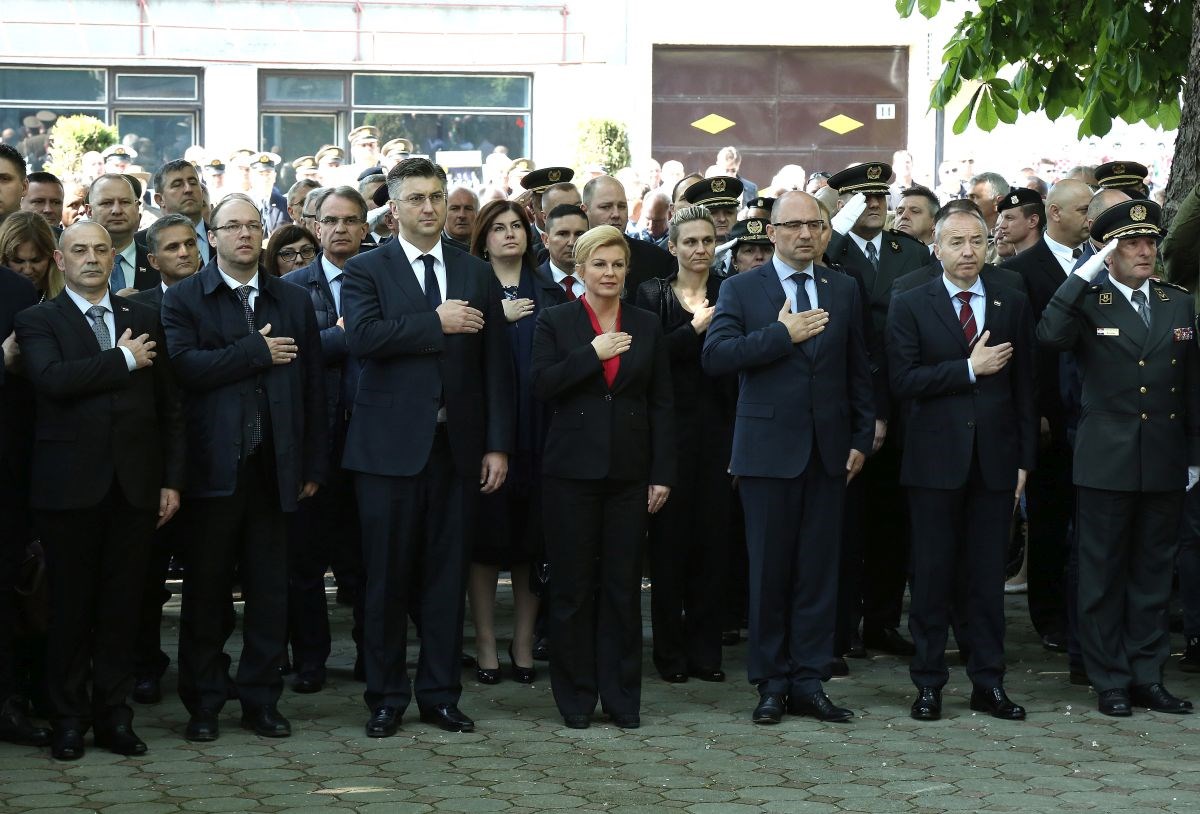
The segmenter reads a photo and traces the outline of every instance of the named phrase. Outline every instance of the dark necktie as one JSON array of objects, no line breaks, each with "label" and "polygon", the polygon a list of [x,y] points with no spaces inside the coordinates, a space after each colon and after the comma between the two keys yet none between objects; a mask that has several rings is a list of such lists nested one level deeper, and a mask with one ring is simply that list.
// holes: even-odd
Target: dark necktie
[{"label": "dark necktie", "polygon": [[1077,259],[1081,257],[1083,251],[1081,247],[1076,247],[1072,249],[1072,258]]},{"label": "dark necktie", "polygon": [[960,322],[968,347],[972,346],[976,338],[978,330],[973,311],[970,304],[972,293],[968,291],[956,293],[956,298],[960,301],[959,318]]},{"label": "dark necktie", "polygon": [[866,251],[867,257],[873,268],[877,273],[879,264],[878,252],[873,242],[866,242]]},{"label": "dark necktie", "polygon": [[805,283],[811,277],[807,274],[796,272],[789,277],[796,283],[795,309],[793,313],[801,313],[812,309],[812,305],[807,292]]},{"label": "dark necktie", "polygon": [[104,320],[106,310],[103,306],[95,305],[88,308],[87,315],[92,321],[92,330],[95,335],[101,350],[107,350],[112,348],[112,340],[107,326]]},{"label": "dark necktie", "polygon": [[442,302],[441,293],[438,284],[437,278],[434,271],[435,259],[432,255],[425,254],[420,256],[425,268],[424,277],[424,291],[427,302],[432,310],[436,310]]},{"label": "dark necktie", "polygon": [[[250,303],[250,297],[254,289],[248,285],[237,287],[236,292],[243,309],[249,331],[255,333],[256,328],[254,311]],[[262,441],[262,418],[258,408],[257,398],[255,404],[255,413],[250,434],[250,446],[247,452],[247,456],[257,450]]]},{"label": "dark necktie", "polygon": [[114,266],[110,282],[110,287],[115,291],[120,291],[127,287],[125,271],[124,270],[124,261],[122,256],[118,254],[115,258]]},{"label": "dark necktie", "polygon": [[1138,314],[1147,327],[1150,328],[1151,316],[1145,294],[1140,290],[1134,290],[1131,296],[1132,302]]},{"label": "dark necktie", "polygon": [[568,301],[575,301],[577,297],[573,289],[575,278],[571,275],[566,275],[561,282],[561,284],[564,288]]}]

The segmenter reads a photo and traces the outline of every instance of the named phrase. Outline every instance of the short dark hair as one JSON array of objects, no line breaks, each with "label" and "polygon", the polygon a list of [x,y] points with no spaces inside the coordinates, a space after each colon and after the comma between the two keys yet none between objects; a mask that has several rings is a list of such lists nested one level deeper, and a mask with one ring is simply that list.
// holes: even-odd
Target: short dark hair
[{"label": "short dark hair", "polygon": [[1038,227],[1039,231],[1045,231],[1047,224],[1047,220],[1044,202],[1038,202],[1023,205],[1019,207],[1024,217],[1028,217],[1036,215],[1038,218]]},{"label": "short dark hair", "polygon": [[294,199],[298,191],[304,190],[305,194],[299,199],[302,206],[308,193],[321,187],[320,183],[315,180],[310,178],[297,180],[288,190],[285,197],[289,205],[294,204]]},{"label": "short dark hair", "polygon": [[447,181],[446,172],[438,165],[426,158],[415,157],[401,160],[388,172],[386,179],[390,198],[398,200],[400,195],[400,188],[406,178],[437,178],[445,188]]},{"label": "short dark hair", "polygon": [[209,231],[213,231],[213,227],[217,225],[218,216],[221,210],[231,203],[237,201],[249,204],[252,207],[261,214],[258,204],[246,194],[238,192],[234,192],[227,195],[216,204],[212,208],[209,215]]},{"label": "short dark hair", "polygon": [[526,248],[523,259],[524,264],[531,268],[538,266],[533,247],[533,229],[523,206],[511,200],[496,200],[483,206],[475,222],[469,244],[471,254],[482,259],[487,260],[487,235],[494,221],[506,213],[513,214],[519,219],[526,237]]},{"label": "short dark hair", "polygon": [[18,151],[12,146],[4,143],[0,143],[0,159],[5,159],[12,163],[16,169],[16,174],[24,181],[27,177],[27,167],[24,159]]},{"label": "short dark hair", "polygon": [[586,213],[580,206],[573,204],[559,204],[552,209],[547,215],[546,220],[547,229],[549,229],[551,223],[561,218],[571,216],[581,217],[586,221],[588,220]]},{"label": "short dark hair", "polygon": [[176,226],[186,226],[195,233],[195,224],[186,216],[179,214],[168,214],[157,219],[147,228],[146,243],[148,252],[155,255],[158,250],[158,238],[162,230]]},{"label": "short dark hair", "polygon": [[178,172],[184,169],[192,169],[195,173],[198,180],[200,178],[200,174],[191,162],[185,159],[176,159],[167,162],[158,168],[151,179],[151,186],[156,191],[161,191],[164,180],[165,174]]},{"label": "short dark hair", "polygon": [[27,177],[28,183],[46,183],[55,184],[65,191],[65,187],[60,178],[52,173],[43,171],[28,173]]},{"label": "short dark hair", "polygon": [[919,196],[925,198],[930,204],[930,209],[931,213],[937,213],[941,205],[937,195],[927,187],[920,185],[913,185],[901,191],[900,196],[902,198],[913,196]]},{"label": "short dark hair", "polygon": [[332,197],[338,197],[349,201],[357,205],[365,222],[369,208],[363,196],[356,188],[346,185],[330,188],[326,195],[322,196],[314,214],[319,215],[322,207],[327,200]]}]

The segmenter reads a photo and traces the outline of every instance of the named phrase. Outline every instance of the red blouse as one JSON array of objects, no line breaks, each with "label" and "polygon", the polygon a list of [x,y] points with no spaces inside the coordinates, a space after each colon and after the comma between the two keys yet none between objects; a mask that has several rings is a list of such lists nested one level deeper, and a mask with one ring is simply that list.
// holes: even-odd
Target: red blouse
[{"label": "red blouse", "polygon": [[[604,376],[610,390],[618,374],[620,363],[620,354],[601,362]],[[578,298],[583,305],[593,329],[598,336],[604,333],[596,314],[588,302],[585,294]],[[618,313],[612,330],[618,333],[621,329],[621,315],[620,306],[618,306]]]}]

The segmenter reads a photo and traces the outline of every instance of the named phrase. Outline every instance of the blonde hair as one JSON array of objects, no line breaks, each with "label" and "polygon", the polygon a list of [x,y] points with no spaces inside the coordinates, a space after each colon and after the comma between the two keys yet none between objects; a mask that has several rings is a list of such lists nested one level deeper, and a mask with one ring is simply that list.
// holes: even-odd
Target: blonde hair
[{"label": "blonde hair", "polygon": [[625,261],[628,265],[630,257],[630,252],[624,236],[621,231],[610,225],[602,225],[590,229],[577,239],[574,248],[576,266],[583,266],[596,250],[610,246],[619,246],[623,252]]},{"label": "blonde hair", "polygon": [[14,258],[21,245],[28,243],[47,258],[49,264],[47,274],[43,282],[48,297],[57,296],[64,288],[64,279],[53,257],[57,247],[53,232],[45,220],[40,214],[30,211],[17,211],[8,216],[0,227],[0,264],[9,264]]}]

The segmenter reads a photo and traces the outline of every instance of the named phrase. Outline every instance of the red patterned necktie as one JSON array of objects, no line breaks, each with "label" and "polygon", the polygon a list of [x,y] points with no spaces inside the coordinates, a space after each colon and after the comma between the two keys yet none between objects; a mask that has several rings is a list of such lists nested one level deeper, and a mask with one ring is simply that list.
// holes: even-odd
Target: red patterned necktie
[{"label": "red patterned necktie", "polygon": [[977,327],[973,311],[970,304],[972,293],[968,291],[960,292],[955,295],[961,302],[959,313],[960,326],[961,326],[967,343],[969,347],[974,343],[977,333]]}]

